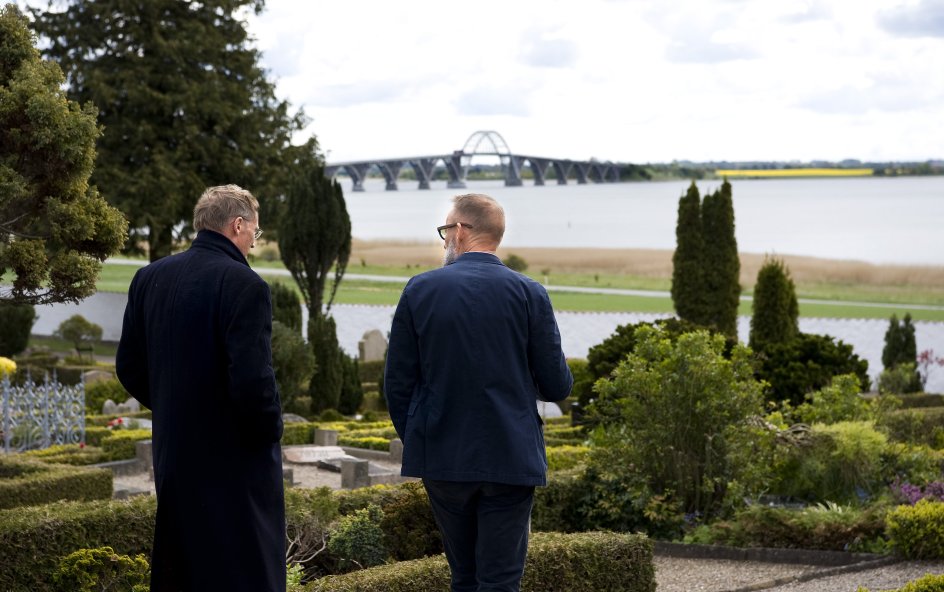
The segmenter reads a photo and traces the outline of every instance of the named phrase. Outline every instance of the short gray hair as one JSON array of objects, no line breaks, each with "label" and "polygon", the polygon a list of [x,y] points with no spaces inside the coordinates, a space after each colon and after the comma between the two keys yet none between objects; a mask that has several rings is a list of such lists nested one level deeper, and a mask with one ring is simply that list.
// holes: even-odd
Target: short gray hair
[{"label": "short gray hair", "polygon": [[231,220],[240,217],[250,221],[255,220],[259,207],[257,199],[249,191],[233,184],[207,188],[199,199],[194,209],[193,228],[198,231],[206,229],[221,232]]},{"label": "short gray hair", "polygon": [[505,229],[505,217],[503,207],[493,198],[484,194],[466,194],[454,196],[453,201],[453,210],[456,216],[456,221],[472,227],[471,233],[483,235],[493,240],[498,245],[502,239]]}]

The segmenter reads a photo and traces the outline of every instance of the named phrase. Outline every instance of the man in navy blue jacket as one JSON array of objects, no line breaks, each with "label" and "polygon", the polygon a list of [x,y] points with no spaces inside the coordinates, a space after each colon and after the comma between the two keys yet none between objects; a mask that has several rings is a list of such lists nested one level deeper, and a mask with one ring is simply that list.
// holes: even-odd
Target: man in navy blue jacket
[{"label": "man in navy blue jacket", "polygon": [[438,228],[445,247],[444,267],[412,278],[403,292],[392,323],[384,386],[390,415],[404,446],[402,475],[422,478],[443,538],[452,572],[452,592],[518,591],[523,572],[534,489],[546,484],[546,461],[542,422],[537,410],[537,400],[558,401],[567,397],[574,382],[562,352],[558,328],[547,293],[540,284],[504,266],[495,253],[505,231],[504,211],[495,200],[482,194],[458,195],[444,225]]}]

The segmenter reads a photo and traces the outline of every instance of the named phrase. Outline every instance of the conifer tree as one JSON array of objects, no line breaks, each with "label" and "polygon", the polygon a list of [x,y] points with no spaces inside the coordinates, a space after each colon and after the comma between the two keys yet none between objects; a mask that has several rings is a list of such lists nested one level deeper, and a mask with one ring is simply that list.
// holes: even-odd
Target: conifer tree
[{"label": "conifer tree", "polygon": [[62,89],[63,75],[57,64],[41,59],[26,17],[12,4],[0,7],[0,278],[0,304],[76,302],[94,293],[102,261],[119,250],[125,241],[127,225],[121,213],[106,202],[89,182],[95,160],[95,142],[101,131],[95,120],[96,108],[88,102],[83,106],[67,99]]},{"label": "conifer tree", "polygon": [[[312,411],[316,413],[331,408],[337,409],[344,375],[344,354],[338,345],[335,322],[328,314],[339,284],[346,270],[351,250],[351,225],[340,184],[325,177],[323,160],[317,149],[317,143],[313,140],[297,152],[290,184],[286,192],[286,211],[292,214],[284,216],[280,224],[279,244],[282,260],[298,285],[309,312],[308,338],[314,352],[317,366],[310,383]],[[326,284],[334,269],[333,279],[329,294],[325,303]]]},{"label": "conifer tree", "polygon": [[794,283],[783,261],[768,256],[758,273],[754,291],[750,335],[750,346],[756,350],[762,350],[767,346],[785,343],[799,336],[798,315],[798,306]]},{"label": "conifer tree", "polygon": [[708,323],[730,337],[737,338],[737,317],[741,290],[739,282],[740,266],[736,237],[731,184],[725,179],[720,190],[705,196],[702,206],[703,249],[704,289],[704,297]]},{"label": "conifer tree", "polygon": [[182,224],[187,235],[194,205],[206,186],[234,183],[250,189],[260,198],[262,219],[271,237],[276,235],[268,209],[275,188],[282,186],[291,135],[305,124],[301,112],[291,116],[287,102],[278,100],[248,33],[246,18],[249,11],[262,12],[264,0],[203,0],[195,3],[176,0],[68,0],[50,4],[49,10],[33,9],[36,30],[50,41],[45,53],[57,61],[66,73],[69,96],[83,103],[90,101],[98,106],[98,123],[104,127],[92,180],[110,203],[123,211],[132,223],[132,246],[146,242],[151,261],[172,253],[175,227]]},{"label": "conifer tree", "polygon": [[302,323],[301,301],[296,292],[282,283],[270,282],[270,289],[274,320],[278,321],[288,328],[301,335]]},{"label": "conifer tree", "polygon": [[896,315],[892,315],[889,326],[885,335],[885,344],[882,355],[883,366],[886,370],[890,370],[903,363],[917,364],[917,352],[915,330],[910,313],[906,313],[901,324]]},{"label": "conifer tree", "polygon": [[679,201],[676,232],[677,246],[673,256],[673,271],[671,293],[677,315],[682,319],[704,326],[708,319],[705,303],[705,290],[703,257],[704,245],[702,233],[701,206],[700,194],[694,180],[686,193]]}]

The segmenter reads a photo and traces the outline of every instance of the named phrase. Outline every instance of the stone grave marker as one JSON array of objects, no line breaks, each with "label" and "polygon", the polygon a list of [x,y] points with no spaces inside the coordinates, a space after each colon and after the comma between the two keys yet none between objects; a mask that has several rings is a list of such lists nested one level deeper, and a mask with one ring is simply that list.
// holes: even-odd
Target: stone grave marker
[{"label": "stone grave marker", "polygon": [[383,360],[387,347],[387,342],[382,332],[376,329],[364,333],[358,344],[359,358],[362,362]]}]

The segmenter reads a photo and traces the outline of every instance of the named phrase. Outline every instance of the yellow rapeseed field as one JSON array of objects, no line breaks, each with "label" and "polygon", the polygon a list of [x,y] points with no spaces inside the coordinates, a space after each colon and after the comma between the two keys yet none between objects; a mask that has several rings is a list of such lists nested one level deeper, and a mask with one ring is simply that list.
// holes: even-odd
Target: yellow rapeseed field
[{"label": "yellow rapeseed field", "polygon": [[714,171],[718,177],[738,178],[762,178],[785,177],[836,177],[869,176],[873,175],[873,169],[867,168],[795,168],[791,169],[759,169],[755,170],[739,169],[721,169]]}]

